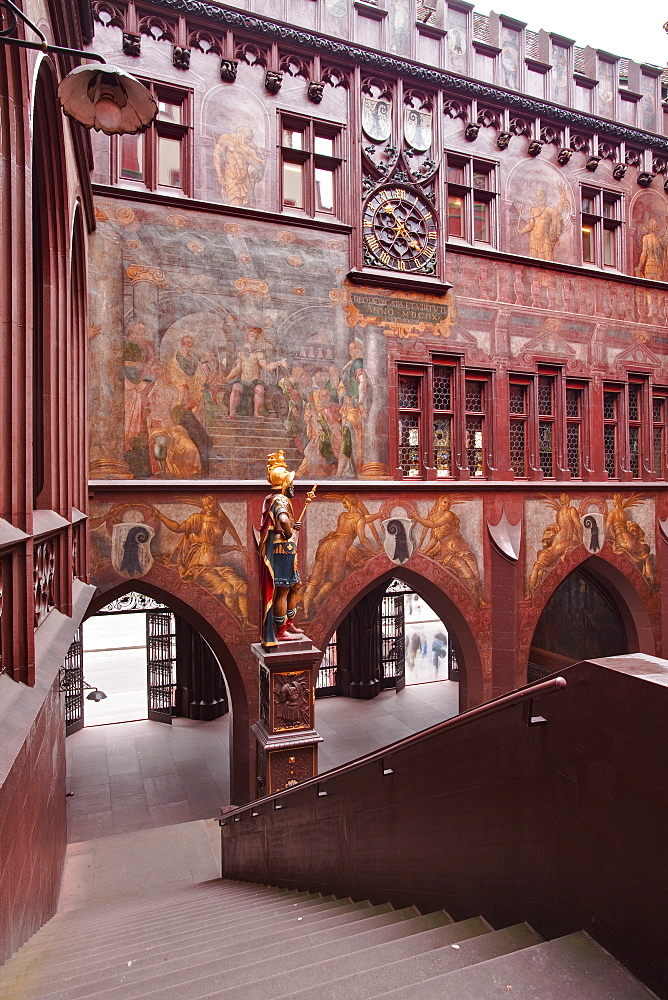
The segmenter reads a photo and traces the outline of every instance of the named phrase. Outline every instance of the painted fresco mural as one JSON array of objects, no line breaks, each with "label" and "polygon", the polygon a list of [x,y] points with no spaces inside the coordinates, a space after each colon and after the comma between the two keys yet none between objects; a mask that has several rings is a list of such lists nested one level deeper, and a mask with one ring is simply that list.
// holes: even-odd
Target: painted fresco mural
[{"label": "painted fresco mural", "polygon": [[[564,493],[558,496],[546,496],[541,500],[527,500],[525,520],[527,533],[527,584],[526,595],[529,600],[541,585],[558,566],[564,563],[568,555],[582,545],[589,553],[621,557],[622,565],[629,569],[633,567],[639,572],[650,590],[654,591],[657,586],[655,566],[655,518],[653,498],[641,493],[624,494],[615,492],[611,497],[574,496]],[[545,525],[546,510],[554,511],[552,520]]]},{"label": "painted fresco mural", "polygon": [[[93,377],[104,381],[110,408],[91,414],[99,432],[93,438],[93,476],[104,479],[106,469],[125,461],[129,478],[263,478],[266,452],[280,446],[301,478],[357,478],[387,472],[387,440],[366,432],[369,414],[377,425],[386,368],[383,333],[367,323],[357,331],[339,306],[346,240],[298,234],[288,230],[249,223],[221,223],[216,217],[99,203],[91,301]],[[124,315],[111,316],[106,308],[110,286],[123,288]],[[115,439],[116,423],[123,427],[123,441]],[[122,373],[116,360],[122,355]]]}]

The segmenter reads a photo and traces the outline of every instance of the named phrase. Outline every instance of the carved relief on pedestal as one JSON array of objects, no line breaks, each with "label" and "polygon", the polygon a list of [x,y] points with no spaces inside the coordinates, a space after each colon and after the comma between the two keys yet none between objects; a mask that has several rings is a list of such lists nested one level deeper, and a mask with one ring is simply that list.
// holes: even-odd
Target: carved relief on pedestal
[{"label": "carved relief on pedestal", "polygon": [[269,785],[267,791],[271,794],[294,786],[312,777],[314,773],[314,748],[309,746],[282,750],[270,751],[268,755]]},{"label": "carved relief on pedestal", "polygon": [[273,732],[280,732],[311,727],[311,706],[310,675],[308,670],[273,674]]}]

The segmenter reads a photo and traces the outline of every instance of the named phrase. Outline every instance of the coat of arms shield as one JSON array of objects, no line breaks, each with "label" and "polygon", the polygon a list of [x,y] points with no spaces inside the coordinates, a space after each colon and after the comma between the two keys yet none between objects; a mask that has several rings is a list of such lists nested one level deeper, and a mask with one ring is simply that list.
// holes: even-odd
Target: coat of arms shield
[{"label": "coat of arms shield", "polygon": [[594,512],[589,512],[581,517],[581,521],[583,528],[583,542],[587,550],[593,554],[599,552],[602,547],[605,540],[605,520],[602,513]]},{"label": "coat of arms shield", "polygon": [[407,144],[417,151],[424,152],[430,148],[432,143],[432,113],[428,111],[422,111],[407,107],[404,111],[404,134]]},{"label": "coat of arms shield", "polygon": [[393,517],[380,522],[385,531],[384,540],[384,548],[390,560],[396,564],[402,564],[408,561],[415,550],[416,544],[412,536],[414,522],[408,518]]},{"label": "coat of arms shield", "polygon": [[111,561],[114,568],[120,575],[132,578],[141,577],[148,572],[153,564],[153,557],[150,550],[150,543],[155,534],[154,529],[147,525],[139,522],[121,522],[113,526],[111,550]]},{"label": "coat of arms shield", "polygon": [[366,136],[376,142],[383,142],[390,138],[392,129],[392,104],[384,98],[374,98],[365,96],[362,100],[362,127]]}]

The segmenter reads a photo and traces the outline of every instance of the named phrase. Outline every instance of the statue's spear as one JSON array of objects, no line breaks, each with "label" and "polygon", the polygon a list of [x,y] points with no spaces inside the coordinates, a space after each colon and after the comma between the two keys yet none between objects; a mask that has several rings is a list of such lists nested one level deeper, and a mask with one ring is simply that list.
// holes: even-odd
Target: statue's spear
[{"label": "statue's spear", "polygon": [[306,497],[299,521],[295,522],[295,528],[302,525],[306,511],[308,506],[315,498],[317,487],[315,483],[311,490],[307,493]]}]

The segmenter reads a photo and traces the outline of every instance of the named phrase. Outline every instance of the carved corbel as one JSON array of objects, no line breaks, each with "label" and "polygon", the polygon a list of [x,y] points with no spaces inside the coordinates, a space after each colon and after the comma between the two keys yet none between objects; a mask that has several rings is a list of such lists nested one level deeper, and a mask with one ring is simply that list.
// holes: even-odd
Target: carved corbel
[{"label": "carved corbel", "polygon": [[587,160],[585,165],[587,170],[591,172],[595,172],[598,166],[600,161],[600,157],[592,155]]},{"label": "carved corbel", "polygon": [[469,123],[466,127],[464,132],[464,136],[467,141],[472,142],[477,139],[480,129],[480,124],[476,123]]},{"label": "carved corbel", "polygon": [[234,59],[221,58],[220,67],[220,76],[223,81],[234,83],[236,81],[238,68],[238,61]]},{"label": "carved corbel", "polygon": [[272,94],[277,94],[281,88],[283,76],[282,72],[267,70],[265,77],[265,87],[268,92]]},{"label": "carved corbel", "polygon": [[507,149],[508,145],[512,136],[510,132],[502,131],[498,135],[496,143],[498,148],[502,150]]},{"label": "carved corbel", "polygon": [[183,70],[189,69],[190,65],[190,49],[184,46],[173,45],[173,63],[174,67]]},{"label": "carved corbel", "polygon": [[617,163],[613,168],[613,176],[615,180],[621,181],[624,177],[627,169],[627,164]]},{"label": "carved corbel", "polygon": [[570,148],[562,147],[559,151],[557,155],[557,160],[560,165],[566,165],[570,160],[572,156],[573,152]]},{"label": "carved corbel", "polygon": [[123,34],[122,43],[123,53],[128,56],[139,57],[141,53],[141,35],[131,32],[124,31]]},{"label": "carved corbel", "polygon": [[528,144],[527,151],[530,156],[535,157],[539,155],[542,151],[543,145],[539,140],[533,140]]},{"label": "carved corbel", "polygon": [[307,93],[308,98],[312,103],[319,104],[323,100],[324,87],[324,83],[312,81],[308,84]]},{"label": "carved corbel", "polygon": [[654,178],[654,174],[645,171],[638,173],[637,181],[638,185],[642,187],[646,188],[650,186]]}]

